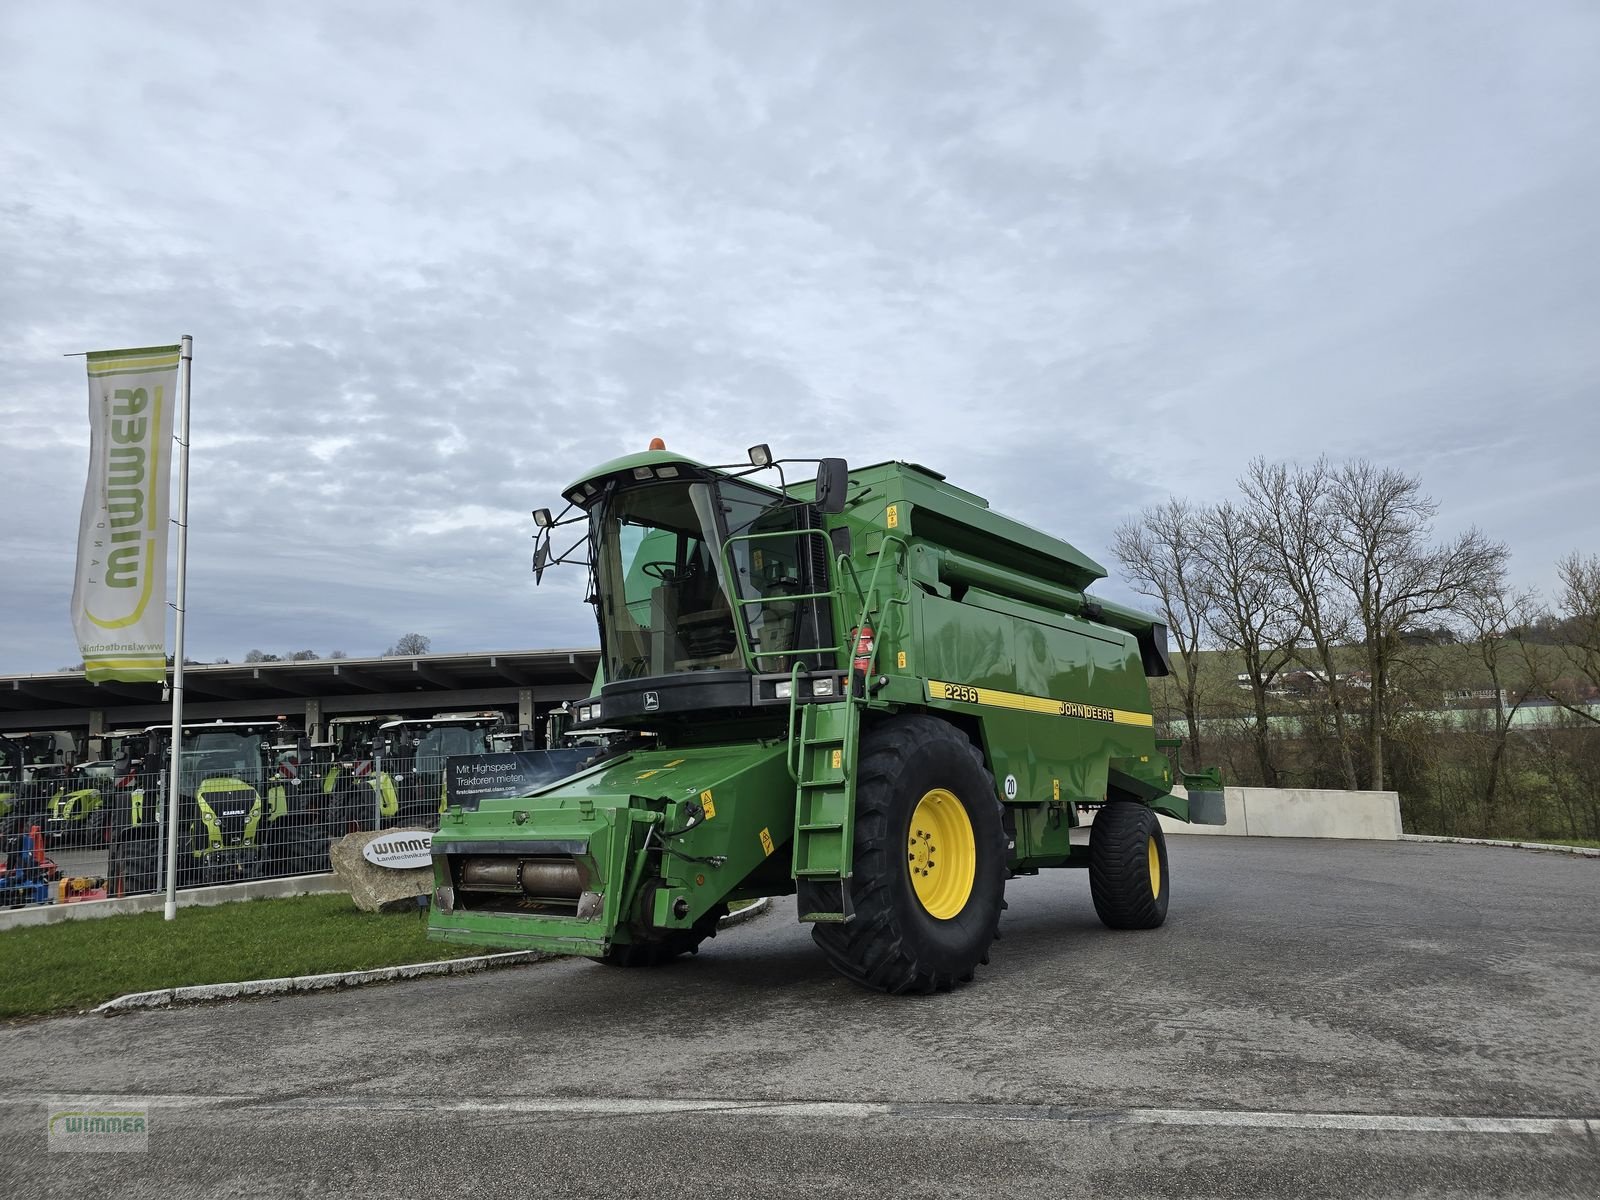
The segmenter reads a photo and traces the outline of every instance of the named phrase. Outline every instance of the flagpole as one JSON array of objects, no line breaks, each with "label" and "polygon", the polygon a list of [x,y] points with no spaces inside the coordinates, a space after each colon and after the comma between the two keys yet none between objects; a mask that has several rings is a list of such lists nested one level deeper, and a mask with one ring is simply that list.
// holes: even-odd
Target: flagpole
[{"label": "flagpole", "polygon": [[171,754],[168,776],[167,859],[164,919],[171,922],[176,917],[176,872],[178,835],[181,749],[183,737],[183,713],[188,515],[188,472],[189,464],[192,337],[186,334],[181,336],[180,371],[179,494],[175,641],[172,683]]}]

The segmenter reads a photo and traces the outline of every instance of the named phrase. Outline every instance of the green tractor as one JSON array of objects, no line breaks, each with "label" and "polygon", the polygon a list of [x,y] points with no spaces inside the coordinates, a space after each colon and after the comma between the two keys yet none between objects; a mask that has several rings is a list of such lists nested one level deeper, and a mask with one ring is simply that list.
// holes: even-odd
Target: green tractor
[{"label": "green tractor", "polygon": [[23,766],[25,759],[25,747],[7,735],[0,734],[0,833],[9,829],[12,814],[18,811],[22,795]]},{"label": "green tractor", "polygon": [[100,846],[105,839],[106,802],[115,780],[113,765],[109,760],[69,764],[52,769],[51,783],[45,788],[51,793],[46,805],[44,835],[47,845]]},{"label": "green tractor", "polygon": [[446,758],[481,755],[494,752],[493,735],[509,728],[503,715],[497,712],[442,714],[430,718],[398,719],[381,725],[374,743],[383,804],[380,813],[384,825],[433,825],[447,809]]},{"label": "green tractor", "polygon": [[102,797],[98,788],[99,774],[89,769],[97,764],[77,765],[77,740],[67,731],[16,733],[0,737],[0,831],[9,836],[23,834],[37,824],[50,844],[69,842],[92,844],[100,838]]},{"label": "green tractor", "polygon": [[[178,786],[178,887],[204,886],[317,869],[316,815],[300,806],[273,748],[290,734],[279,722],[218,721],[184,726]],[[114,887],[125,894],[155,889],[163,853],[162,773],[169,764],[171,725],[162,725],[110,735],[119,752],[115,765],[108,871]]]},{"label": "green tractor", "polygon": [[398,811],[399,797],[392,775],[379,769],[374,757],[374,749],[381,726],[402,719],[397,715],[382,716],[352,715],[332,718],[327,725],[331,754],[321,767],[325,806],[335,827],[335,837],[351,832],[377,828],[380,820],[393,818]]},{"label": "green tractor", "polygon": [[[522,797],[450,806],[433,841],[435,887],[429,933],[438,940],[581,955],[620,966],[655,965],[696,949],[735,900],[790,894],[826,960],[857,984],[892,993],[943,991],[972,978],[997,936],[1007,879],[1049,868],[1085,868],[1096,913],[1113,929],[1151,929],[1165,921],[1173,883],[1159,817],[1222,823],[1221,779],[1214,772],[1181,778],[1156,740],[1147,677],[1169,673],[1165,627],[1148,615],[1087,594],[1106,571],[1071,545],[992,511],[984,499],[913,463],[889,462],[849,471],[842,459],[815,460],[816,476],[791,482],[764,446],[752,448],[749,467],[709,467],[659,447],[596,467],[567,489],[562,517],[539,510],[534,575],[559,562],[585,562],[601,640],[603,681],[578,709],[572,731],[619,729],[602,761]],[[1081,806],[1096,812],[1087,840],[1073,838]],[[571,548],[552,554],[552,536],[577,524]]]}]

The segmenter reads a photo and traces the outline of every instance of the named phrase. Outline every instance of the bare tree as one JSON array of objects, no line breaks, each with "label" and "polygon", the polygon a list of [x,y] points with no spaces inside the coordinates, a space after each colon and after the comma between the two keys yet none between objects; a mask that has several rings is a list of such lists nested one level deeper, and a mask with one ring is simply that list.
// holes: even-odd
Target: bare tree
[{"label": "bare tree", "polygon": [[1494,573],[1461,597],[1456,606],[1468,641],[1472,645],[1487,674],[1492,697],[1494,719],[1483,797],[1484,834],[1493,836],[1499,824],[1502,786],[1512,723],[1529,692],[1520,688],[1513,699],[1507,684],[1507,656],[1519,631],[1529,626],[1535,613],[1535,599],[1531,593],[1511,591],[1503,561]]},{"label": "bare tree", "polygon": [[262,651],[258,649],[250,649],[242,660],[246,663],[281,662],[280,656]]},{"label": "bare tree", "polygon": [[1600,554],[1583,558],[1576,551],[1559,561],[1557,567],[1561,587],[1552,624],[1556,630],[1550,661],[1530,652],[1525,655],[1531,677],[1539,690],[1577,719],[1599,725],[1600,720],[1585,703],[1584,690],[1600,689]]},{"label": "bare tree", "polygon": [[1244,512],[1275,574],[1293,597],[1302,638],[1310,640],[1296,647],[1294,657],[1305,665],[1323,691],[1333,720],[1341,776],[1347,789],[1359,788],[1351,741],[1344,691],[1337,668],[1335,648],[1347,638],[1351,614],[1338,600],[1332,581],[1332,562],[1336,548],[1329,491],[1330,466],[1324,458],[1306,467],[1277,463],[1253,459],[1239,483],[1245,498]]},{"label": "bare tree", "polygon": [[414,632],[401,636],[394,645],[384,652],[384,656],[421,655],[429,652],[431,645],[431,638]]},{"label": "bare tree", "polygon": [[319,654],[313,650],[306,649],[291,652],[287,657],[289,661],[314,661],[320,658]]},{"label": "bare tree", "polygon": [[1138,519],[1125,521],[1114,533],[1114,550],[1122,564],[1124,576],[1135,591],[1155,601],[1175,643],[1181,672],[1178,679],[1193,761],[1202,761],[1198,708],[1200,639],[1208,623],[1210,599],[1199,578],[1202,568],[1197,546],[1198,514],[1186,499],[1170,498],[1163,503],[1143,509]]},{"label": "bare tree", "polygon": [[1278,787],[1279,777],[1270,735],[1268,695],[1280,671],[1291,659],[1304,626],[1295,596],[1280,572],[1274,570],[1271,549],[1247,514],[1231,502],[1226,501],[1199,514],[1195,552],[1200,564],[1199,583],[1207,595],[1207,627],[1215,643],[1239,655],[1251,694],[1254,720],[1251,735],[1264,787]]},{"label": "bare tree", "polygon": [[1405,649],[1402,636],[1423,618],[1451,613],[1461,599],[1503,573],[1508,551],[1473,528],[1440,547],[1427,544],[1438,505],[1423,493],[1417,477],[1363,460],[1350,460],[1328,476],[1333,552],[1329,559],[1329,572],[1351,597],[1358,620],[1370,688],[1367,728],[1372,788],[1384,788],[1384,740],[1390,717],[1389,691],[1394,665]]}]

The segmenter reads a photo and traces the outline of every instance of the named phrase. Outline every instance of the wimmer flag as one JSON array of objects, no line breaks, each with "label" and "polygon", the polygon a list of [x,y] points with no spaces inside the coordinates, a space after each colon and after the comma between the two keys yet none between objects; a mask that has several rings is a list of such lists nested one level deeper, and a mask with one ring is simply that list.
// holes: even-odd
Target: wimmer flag
[{"label": "wimmer flag", "polygon": [[89,470],[81,516],[72,615],[88,679],[94,681],[164,682],[166,670],[166,580],[169,478],[180,351],[179,345],[89,353],[87,359],[91,437]]}]

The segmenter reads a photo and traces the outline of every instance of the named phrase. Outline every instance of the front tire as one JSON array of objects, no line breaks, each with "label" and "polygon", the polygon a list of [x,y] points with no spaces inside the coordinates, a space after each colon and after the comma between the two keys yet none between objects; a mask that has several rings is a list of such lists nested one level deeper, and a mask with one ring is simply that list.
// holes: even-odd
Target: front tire
[{"label": "front tire", "polygon": [[1163,924],[1167,913],[1170,891],[1167,851],[1157,815],[1145,805],[1130,801],[1116,801],[1101,808],[1090,829],[1089,868],[1091,895],[1097,915],[1106,926],[1115,929],[1153,929]]},{"label": "front tire", "polygon": [[720,919],[728,913],[726,905],[718,905],[704,915],[688,929],[669,931],[657,939],[613,944],[603,957],[593,960],[604,965],[627,968],[660,966],[685,954],[696,954],[702,941],[715,937]]},{"label": "front tire", "polygon": [[[970,979],[996,939],[1007,871],[1007,844],[993,780],[976,747],[955,727],[930,715],[917,714],[889,720],[866,731],[861,738],[857,780],[853,878],[848,882],[856,916],[849,923],[813,925],[813,938],[835,970],[862,986],[893,994],[942,992]],[[818,885],[801,883],[802,892]]]}]

